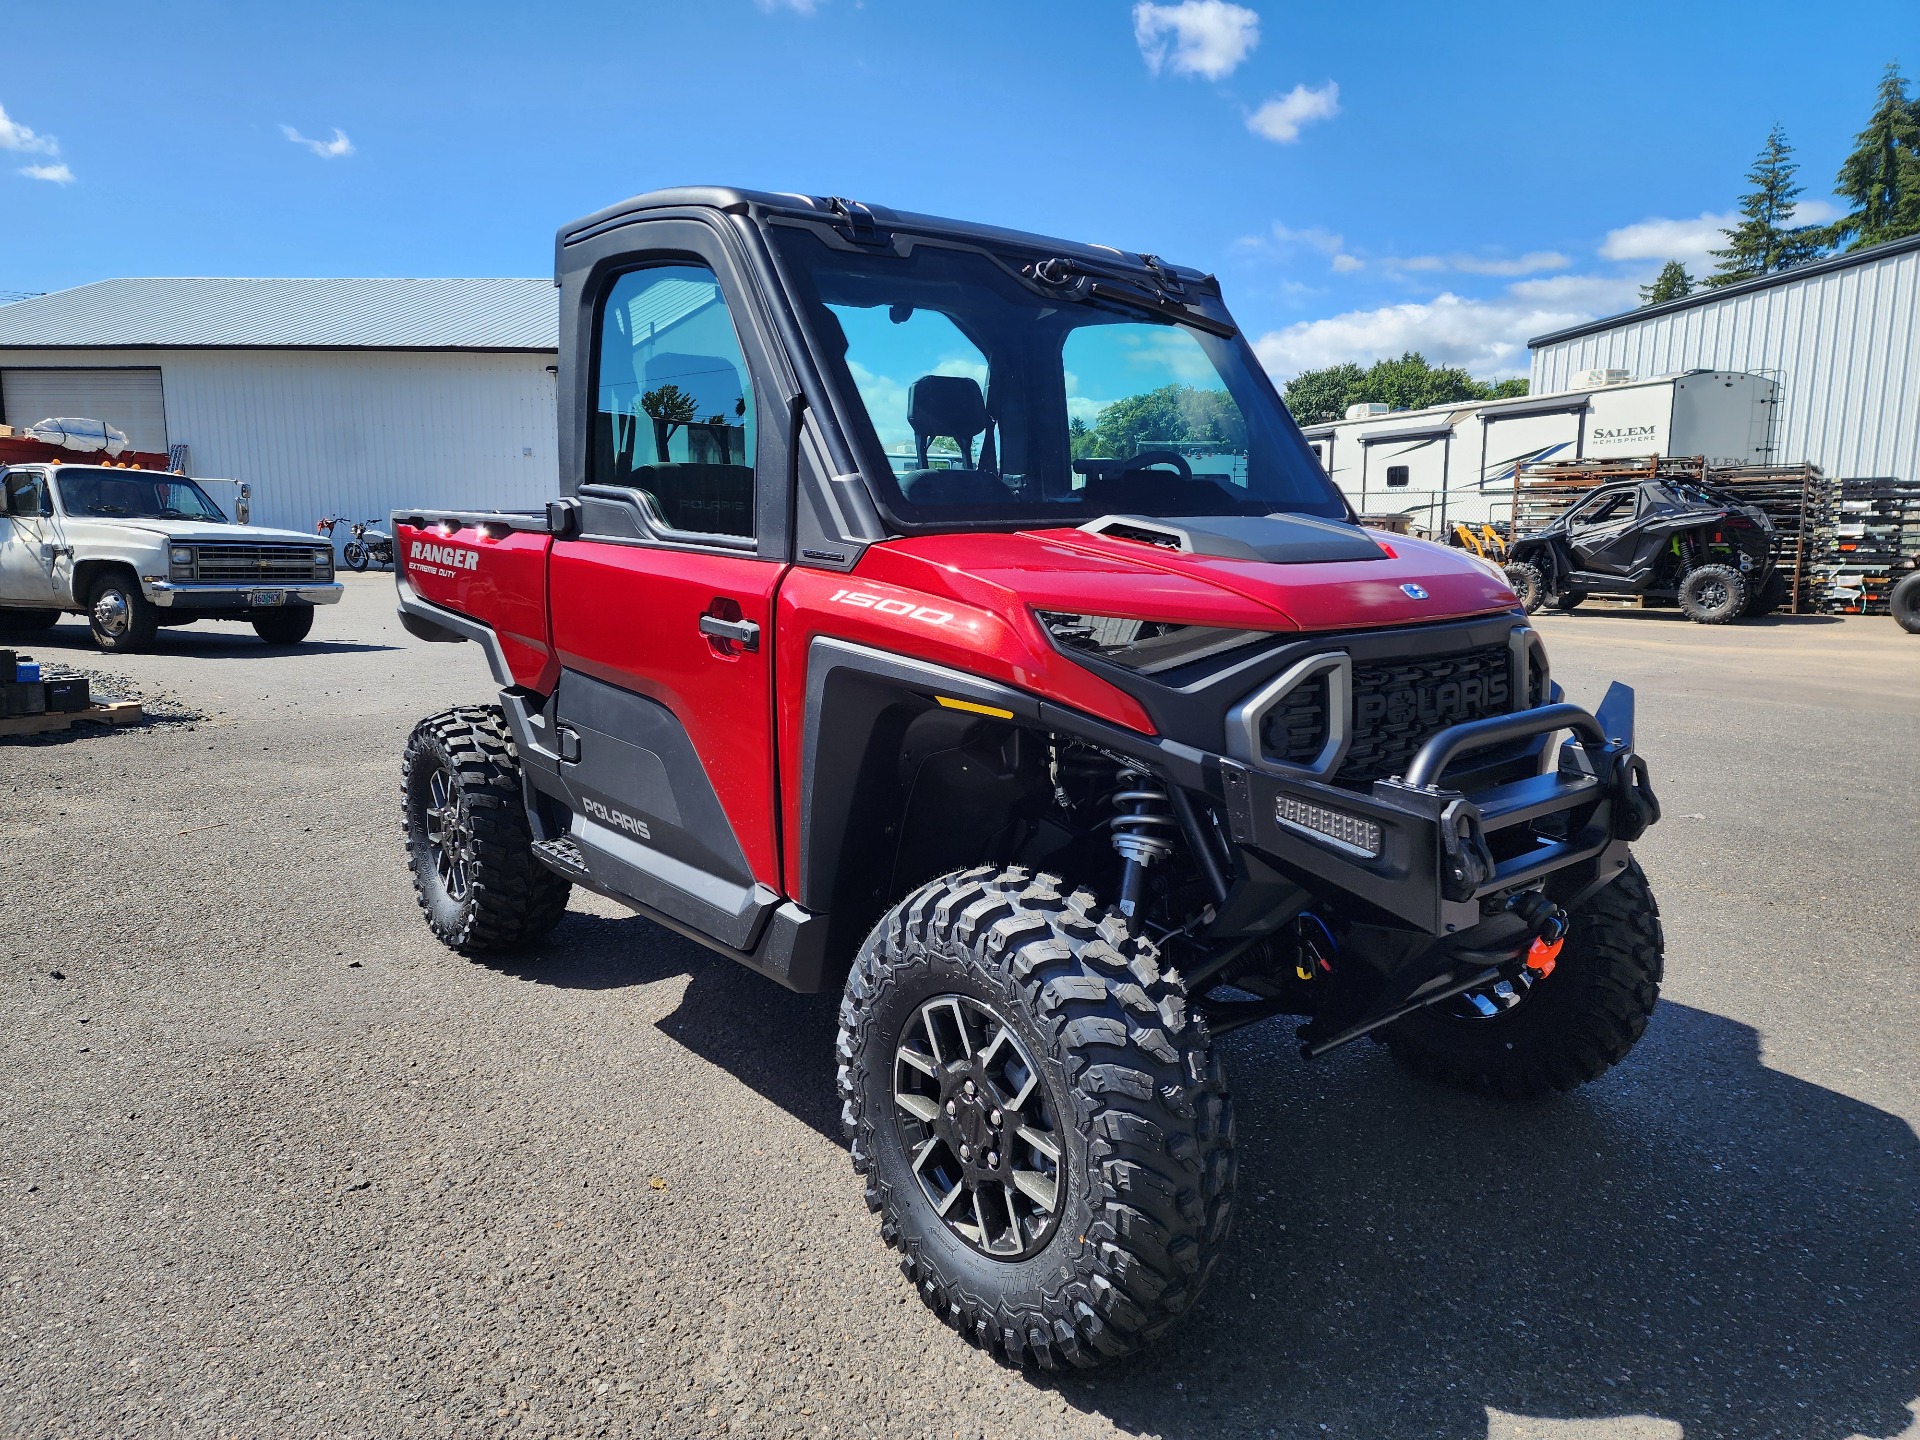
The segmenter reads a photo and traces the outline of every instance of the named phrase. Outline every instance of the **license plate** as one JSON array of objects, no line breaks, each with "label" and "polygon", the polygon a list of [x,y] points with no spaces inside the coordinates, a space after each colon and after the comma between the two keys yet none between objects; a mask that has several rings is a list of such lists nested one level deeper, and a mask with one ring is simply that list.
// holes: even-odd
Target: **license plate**
[{"label": "license plate", "polygon": [[279,590],[255,590],[250,592],[249,603],[250,607],[271,607],[284,605],[286,600],[286,592]]}]

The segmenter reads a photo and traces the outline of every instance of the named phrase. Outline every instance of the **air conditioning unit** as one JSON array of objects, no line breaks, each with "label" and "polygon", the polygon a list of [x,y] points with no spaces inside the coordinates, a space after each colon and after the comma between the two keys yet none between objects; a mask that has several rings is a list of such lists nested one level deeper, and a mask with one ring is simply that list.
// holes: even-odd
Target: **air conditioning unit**
[{"label": "air conditioning unit", "polygon": [[1390,413],[1390,406],[1384,403],[1372,402],[1364,402],[1351,405],[1345,410],[1345,419],[1350,421],[1370,418]]},{"label": "air conditioning unit", "polygon": [[1579,372],[1572,377],[1572,387],[1576,389],[1589,389],[1622,384],[1629,382],[1634,378],[1630,370],[1618,368],[1596,368]]}]

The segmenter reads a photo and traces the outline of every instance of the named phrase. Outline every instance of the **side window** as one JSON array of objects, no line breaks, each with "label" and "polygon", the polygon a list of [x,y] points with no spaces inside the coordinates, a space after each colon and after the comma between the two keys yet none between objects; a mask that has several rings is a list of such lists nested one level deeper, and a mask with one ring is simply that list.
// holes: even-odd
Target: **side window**
[{"label": "side window", "polygon": [[1599,498],[1574,516],[1573,525],[1582,528],[1623,521],[1632,517],[1636,501],[1636,492],[1629,490]]},{"label": "side window", "polygon": [[1389,488],[1403,488],[1409,486],[1410,467],[1403,465],[1393,465],[1386,468],[1386,483]]},{"label": "side window", "polygon": [[748,370],[717,278],[704,267],[682,264],[649,268],[619,276],[608,293],[598,322],[596,407],[588,480],[646,492],[666,524],[681,531],[744,537],[754,535],[754,405]]},{"label": "side window", "polygon": [[8,516],[36,517],[48,512],[44,502],[44,477],[34,472],[15,472],[7,475],[4,482],[5,512]]}]

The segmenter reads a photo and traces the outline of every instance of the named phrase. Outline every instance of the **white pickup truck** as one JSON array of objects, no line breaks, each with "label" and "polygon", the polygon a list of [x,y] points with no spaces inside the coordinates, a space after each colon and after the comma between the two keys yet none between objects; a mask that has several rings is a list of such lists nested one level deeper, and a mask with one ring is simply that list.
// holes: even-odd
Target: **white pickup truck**
[{"label": "white pickup truck", "polygon": [[131,651],[148,645],[159,627],[216,619],[247,621],[268,645],[295,645],[310,633],[317,605],[336,603],[341,598],[329,542],[310,535],[234,524],[192,479],[163,471],[85,464],[13,464],[0,471],[0,632],[40,629],[53,625],[63,611],[87,615],[96,644],[105,651]]}]

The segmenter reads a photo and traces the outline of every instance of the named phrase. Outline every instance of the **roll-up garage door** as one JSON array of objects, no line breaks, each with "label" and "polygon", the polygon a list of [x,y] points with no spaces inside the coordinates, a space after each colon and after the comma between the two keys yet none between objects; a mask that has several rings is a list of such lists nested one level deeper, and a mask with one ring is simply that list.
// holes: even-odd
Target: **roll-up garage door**
[{"label": "roll-up garage door", "polygon": [[7,368],[0,371],[0,405],[4,410],[3,424],[25,428],[45,418],[74,417],[101,420],[125,433],[133,450],[165,454],[168,445],[160,368]]}]

